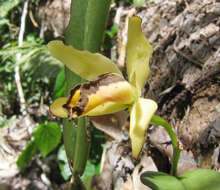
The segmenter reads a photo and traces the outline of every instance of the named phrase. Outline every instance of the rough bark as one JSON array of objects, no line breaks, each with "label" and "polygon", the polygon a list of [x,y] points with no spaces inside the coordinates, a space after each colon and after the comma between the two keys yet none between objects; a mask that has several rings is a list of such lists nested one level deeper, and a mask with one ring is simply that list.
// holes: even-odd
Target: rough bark
[{"label": "rough bark", "polygon": [[[151,67],[152,71],[148,86],[149,90],[145,93],[147,97],[151,97],[159,103],[159,107],[158,114],[165,118],[170,122],[177,134],[184,148],[180,160],[178,167],[178,174],[200,167],[219,170],[219,148],[215,149],[213,148],[219,144],[220,128],[219,122],[220,114],[220,82],[219,84],[220,71],[220,3],[212,0],[160,0],[153,4],[149,4],[137,14],[143,18],[143,31],[154,47],[154,52],[151,61]],[[151,127],[148,132],[147,148],[143,148],[143,153],[139,160],[132,160],[129,151],[124,147],[129,147],[129,141],[120,142],[114,141],[105,146],[112,146],[104,152],[104,165],[101,176],[104,181],[109,181],[105,189],[109,189],[113,186],[117,189],[137,189],[138,187],[134,180],[142,172],[150,169],[142,165],[143,170],[138,170],[138,175],[135,168],[140,167],[139,163],[145,158],[149,159],[153,158],[153,162],[150,165],[152,170],[169,171],[169,160],[172,156],[172,147],[167,143],[170,139],[162,127]],[[128,172],[124,173],[124,167]],[[199,162],[201,157],[204,161]],[[112,173],[107,175],[106,172]],[[155,169],[154,164],[157,166]]]},{"label": "rough bark", "polygon": [[[144,22],[143,26],[145,34],[154,46],[154,54],[152,60],[152,73],[150,83],[150,89],[147,94],[157,100],[160,106],[159,114],[169,120],[173,120],[172,124],[176,129],[179,137],[186,149],[191,149],[196,157],[199,154],[198,145],[198,141],[206,128],[220,117],[219,103],[220,97],[219,78],[220,70],[220,3],[209,0],[198,1],[200,0],[188,1],[181,0],[177,1],[171,1],[167,0],[152,6],[140,13],[143,18]],[[212,164],[209,162],[207,168]]]}]

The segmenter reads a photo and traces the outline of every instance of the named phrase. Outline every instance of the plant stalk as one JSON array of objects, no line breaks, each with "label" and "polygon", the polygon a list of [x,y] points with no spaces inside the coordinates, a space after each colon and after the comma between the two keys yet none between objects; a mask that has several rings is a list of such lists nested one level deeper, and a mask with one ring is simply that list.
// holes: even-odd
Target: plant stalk
[{"label": "plant stalk", "polygon": [[[111,0],[72,0],[71,5],[70,17],[70,21],[65,33],[65,44],[71,45],[75,48],[79,50],[87,50],[93,52],[98,52],[103,41],[104,37],[105,26],[106,24]],[[76,129],[73,123],[66,120],[63,121],[64,129],[63,137],[66,151],[73,177],[70,184],[70,190],[76,190],[83,189],[82,184],[80,177],[83,173],[86,165],[89,153],[90,145],[90,141],[88,135],[88,128],[89,122],[86,122],[87,118],[79,118],[77,121],[77,127]],[[65,91],[65,95],[69,96],[71,89],[78,84],[86,81],[71,71],[67,68],[65,68],[67,84],[67,87]]]}]

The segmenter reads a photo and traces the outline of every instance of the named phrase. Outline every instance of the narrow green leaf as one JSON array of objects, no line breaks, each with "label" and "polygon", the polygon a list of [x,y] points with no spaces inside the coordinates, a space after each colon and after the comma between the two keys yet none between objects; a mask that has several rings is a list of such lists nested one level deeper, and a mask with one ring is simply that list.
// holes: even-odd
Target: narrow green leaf
[{"label": "narrow green leaf", "polygon": [[78,121],[78,126],[76,142],[75,149],[74,161],[74,165],[73,169],[75,173],[79,174],[81,176],[83,173],[86,166],[86,164],[89,154],[90,144],[90,140],[88,136],[89,131],[88,129],[89,125],[88,118],[79,118]]},{"label": "narrow green leaf", "polygon": [[[69,160],[69,163],[74,163],[75,151],[76,141],[77,131],[77,127],[73,122],[68,120],[69,119],[64,119],[63,122],[64,127],[63,128],[63,136],[64,144],[68,160]],[[69,166],[72,167],[73,167],[73,165]]]},{"label": "narrow green leaf", "polygon": [[220,173],[212,170],[204,169],[199,169],[193,171],[187,172],[178,177],[179,178],[185,187],[186,190],[219,190],[220,188]]},{"label": "narrow green leaf", "polygon": [[3,0],[1,1],[0,2],[0,17],[6,17],[9,11],[13,9],[14,7],[18,6],[19,3],[23,2],[23,0],[9,0],[5,1]]},{"label": "narrow green leaf", "polygon": [[54,99],[58,98],[62,96],[66,87],[66,81],[65,72],[65,68],[63,67],[58,74],[56,78],[56,79],[53,91],[53,97]]},{"label": "narrow green leaf", "polygon": [[35,155],[36,149],[36,145],[34,141],[30,141],[27,145],[25,149],[22,152],[17,161],[17,164],[21,171],[24,171],[26,167],[30,164],[31,161],[33,156]]},{"label": "narrow green leaf", "polygon": [[58,153],[57,154],[58,164],[61,171],[61,174],[65,180],[68,180],[72,174],[68,164],[68,162],[65,149],[64,150],[64,145],[62,145],[59,149]]},{"label": "narrow green leaf", "polygon": [[85,38],[84,43],[84,48],[92,52],[98,52],[104,39],[104,34],[105,28],[107,21],[111,0],[88,0],[88,4],[86,18],[86,26],[87,26],[84,34]]},{"label": "narrow green leaf", "polygon": [[179,160],[181,150],[179,148],[178,141],[176,135],[172,129],[172,128],[167,121],[166,121],[162,118],[156,115],[155,114],[152,118],[150,123],[153,125],[159,125],[163,126],[168,133],[171,139],[173,147],[173,161],[172,165],[171,172],[173,175],[176,175],[178,162]]},{"label": "narrow green leaf", "polygon": [[97,175],[96,170],[96,168],[94,164],[93,165],[89,159],[87,162],[87,163],[84,174],[81,176],[81,180],[84,182],[88,177],[92,176]]},{"label": "narrow green leaf", "polygon": [[[175,177],[167,174],[165,173],[159,172],[147,171],[142,174],[140,178],[141,178],[142,183],[151,188],[154,190],[186,190],[180,180],[179,180]],[[191,189],[189,190],[193,190],[195,189]]]},{"label": "narrow green leaf", "polygon": [[112,38],[117,34],[118,30],[118,24],[116,23],[114,23],[111,28],[111,29],[106,31],[105,33],[111,38]]},{"label": "narrow green leaf", "polygon": [[96,185],[95,187],[94,184],[93,186],[94,182],[93,178],[96,174],[97,177],[100,173],[100,162],[98,165],[94,165],[91,161],[92,160],[88,160],[87,163],[84,174],[83,175],[82,177],[81,175],[81,179],[86,188],[86,190],[98,190]]},{"label": "narrow green leaf", "polygon": [[33,134],[35,139],[35,144],[36,142],[37,147],[40,151],[42,153],[43,157],[47,156],[50,152],[56,148],[60,141],[61,137],[61,130],[57,123],[53,122],[47,122],[49,123],[39,125],[36,129]]},{"label": "narrow green leaf", "polygon": [[84,36],[86,28],[85,30],[86,23],[85,25],[86,19],[86,13],[88,5],[88,0],[72,0],[71,3],[71,8],[70,21],[68,26],[65,32],[65,40],[66,44],[71,45],[77,49],[80,50],[84,50],[84,40],[85,36]]},{"label": "narrow green leaf", "polygon": [[172,128],[167,121],[160,117],[156,115],[155,114],[152,118],[150,123],[153,125],[159,125],[163,126],[168,133],[171,139],[173,146],[176,147],[178,146],[178,143],[176,135],[173,131]]},{"label": "narrow green leaf", "polygon": [[9,23],[11,21],[7,20],[9,19],[1,18],[0,22],[0,26],[2,26]]},{"label": "narrow green leaf", "polygon": [[[71,9],[71,15],[70,22],[67,29],[65,33],[65,44],[70,45],[79,50],[88,50],[92,52],[98,52],[100,47],[103,40],[104,33],[106,21],[108,16],[108,12],[111,0],[72,0]],[[85,167],[89,151],[90,143],[87,138],[89,138],[85,134],[86,128],[84,119],[80,117],[77,130],[70,126],[69,122],[64,119],[64,143],[68,158],[71,162],[72,167],[74,167],[74,172],[82,173]],[[68,96],[71,89],[78,83],[83,81],[80,77],[68,69],[66,67],[66,71],[67,87],[65,93]],[[76,177],[75,182],[70,189],[76,189],[77,183],[81,183],[77,181],[78,175],[74,176]],[[80,144],[82,141],[85,145]],[[74,137],[74,140],[69,138]],[[72,143],[73,144],[67,144]]]},{"label": "narrow green leaf", "polygon": [[70,23],[67,28],[65,35],[65,41],[68,45],[72,45],[74,47],[79,50],[88,50],[92,52],[98,52],[100,48],[102,42],[104,38],[104,34],[105,26],[107,21],[110,3],[111,3],[111,0],[74,0],[73,2],[72,0],[71,10],[71,14]]}]

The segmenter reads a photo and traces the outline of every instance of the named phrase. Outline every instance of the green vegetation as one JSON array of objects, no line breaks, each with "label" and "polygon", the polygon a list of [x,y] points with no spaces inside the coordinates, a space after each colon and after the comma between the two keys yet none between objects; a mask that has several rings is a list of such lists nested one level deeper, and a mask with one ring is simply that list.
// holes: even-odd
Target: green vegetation
[{"label": "green vegetation", "polygon": [[46,122],[45,124],[41,124],[35,128],[35,130],[33,133],[33,140],[30,141],[25,149],[20,156],[17,162],[18,165],[21,170],[24,171],[25,169],[30,163],[35,153],[36,149],[38,149],[45,158],[49,153],[55,149],[60,142],[61,138],[61,130],[58,124],[54,122]]},{"label": "green vegetation", "polygon": [[198,169],[196,170],[187,172],[177,177],[169,175],[165,173],[159,172],[152,172],[148,171],[143,173],[141,176],[141,181],[146,185],[150,187],[154,190],[174,190],[178,189],[179,190],[201,190],[201,189],[205,190],[209,189],[212,190],[218,190],[220,186],[219,177],[220,179],[220,173],[212,170],[204,169]]}]

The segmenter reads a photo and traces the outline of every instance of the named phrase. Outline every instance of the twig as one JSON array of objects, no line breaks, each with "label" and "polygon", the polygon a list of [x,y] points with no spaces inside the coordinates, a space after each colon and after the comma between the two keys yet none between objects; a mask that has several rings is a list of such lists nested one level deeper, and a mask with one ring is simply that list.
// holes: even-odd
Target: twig
[{"label": "twig", "polygon": [[[20,74],[19,72],[20,68],[18,64],[17,63],[14,70],[15,74],[15,82],[17,87],[20,104],[20,110],[23,116],[28,116],[25,118],[25,122],[26,126],[30,127],[31,125],[31,123],[29,115],[27,114],[26,107],[26,102],[24,96],[23,90],[22,88]],[[21,47],[23,43],[23,40],[25,28],[25,24],[28,8],[28,4],[29,0],[26,0],[24,4],[23,10],[22,12],[20,28],[18,39],[18,46]],[[21,57],[21,53],[18,53],[16,57],[16,60],[19,60]],[[29,131],[30,134],[30,129]],[[27,128],[29,129],[31,128]]]},{"label": "twig", "polygon": [[[124,7],[124,1],[122,1],[119,3],[119,7],[116,8],[115,16],[113,22],[113,24],[117,24],[118,27],[120,25],[121,15],[122,12]],[[116,44],[118,43],[115,43],[111,49],[111,60],[114,62],[118,61],[117,60],[117,48]],[[116,6],[116,4],[114,3],[112,3],[111,8],[115,8]],[[117,36],[119,35],[117,32]]]},{"label": "twig", "polygon": [[123,10],[124,4],[123,0],[122,2],[120,2],[118,9],[117,7],[116,13],[114,19],[114,23],[118,24],[119,25],[120,24],[121,14]]},{"label": "twig", "polygon": [[39,26],[33,15],[33,13],[30,9],[29,14],[29,16],[33,25],[34,25],[34,27],[38,28]]},{"label": "twig", "polygon": [[[21,110],[22,114],[26,115],[26,105],[24,97],[23,89],[22,88],[20,76],[19,69],[20,69],[18,64],[16,64],[15,69],[15,80],[18,92],[18,94],[20,102]],[[24,3],[24,5],[23,10],[21,18],[21,22],[19,34],[18,41],[18,46],[21,47],[23,43],[23,39],[25,28],[25,22],[27,13],[28,1],[28,0]],[[21,53],[18,53],[16,59],[17,60],[19,60],[21,57]]]},{"label": "twig", "polygon": [[[124,5],[124,1],[121,1],[119,5],[119,7],[117,7],[115,15],[113,22],[115,25],[116,23],[118,27],[120,24],[121,14],[123,10]],[[115,62],[117,61],[117,50],[116,43],[111,49],[111,60]],[[115,3],[111,5],[115,5],[114,6],[114,7],[116,6]],[[110,7],[113,8],[112,6]],[[118,37],[118,32],[117,35]]]},{"label": "twig", "polygon": [[24,4],[23,10],[21,18],[21,22],[19,34],[18,39],[18,45],[19,47],[22,46],[23,42],[23,38],[25,29],[25,24],[27,13],[28,8],[28,4],[29,0],[26,0]]}]

